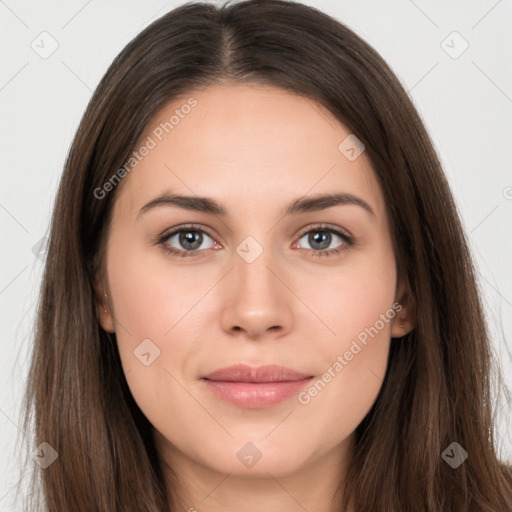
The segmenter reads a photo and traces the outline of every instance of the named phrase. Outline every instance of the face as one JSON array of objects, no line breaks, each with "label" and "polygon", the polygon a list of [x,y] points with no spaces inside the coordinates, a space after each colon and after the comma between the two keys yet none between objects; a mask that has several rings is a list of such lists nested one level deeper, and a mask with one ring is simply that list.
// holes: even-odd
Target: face
[{"label": "face", "polygon": [[[376,400],[384,377],[391,337],[403,335],[408,327],[405,307],[400,311],[396,266],[384,200],[369,160],[348,130],[317,102],[267,85],[223,85],[203,89],[173,101],[152,120],[138,147],[140,159],[125,178],[117,192],[106,250],[106,280],[100,287],[108,296],[107,313],[100,307],[102,328],[115,333],[124,371],[134,400],[154,427],[157,444],[170,463],[241,475],[289,475],[329,460],[336,464],[348,454],[354,431]],[[270,365],[286,366],[290,371],[236,372],[205,378],[216,370],[240,364],[254,368]]]}]

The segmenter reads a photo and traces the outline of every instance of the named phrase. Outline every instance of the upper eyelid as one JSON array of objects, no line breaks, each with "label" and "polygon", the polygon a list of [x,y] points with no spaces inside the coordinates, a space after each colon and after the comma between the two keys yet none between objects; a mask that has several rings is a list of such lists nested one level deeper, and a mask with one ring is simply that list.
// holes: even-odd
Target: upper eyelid
[{"label": "upper eyelid", "polygon": [[204,228],[204,226],[192,225],[184,225],[182,226],[178,226],[164,231],[158,238],[161,240],[166,240],[171,237],[183,231],[198,231],[204,233],[209,236],[213,239],[216,237],[208,231],[210,230]]},{"label": "upper eyelid", "polygon": [[[164,242],[171,237],[181,232],[186,230],[203,232],[204,233],[217,243],[219,243],[214,235],[209,232],[209,228],[205,228],[203,225],[191,224],[180,226],[178,226],[169,230],[159,237],[160,241]],[[301,230],[298,235],[296,235],[297,240],[301,238],[308,233],[312,231],[320,231],[324,230],[333,232],[339,236],[345,237],[351,240],[353,239],[352,235],[345,229],[339,226],[334,227],[320,222],[319,224],[307,227]],[[187,251],[190,252],[200,252],[198,251]]]},{"label": "upper eyelid", "polygon": [[300,232],[297,236],[301,238],[306,234],[312,231],[329,231],[340,234],[348,238],[352,238],[352,235],[345,229],[341,227],[335,227],[323,224],[318,225],[306,228]]}]

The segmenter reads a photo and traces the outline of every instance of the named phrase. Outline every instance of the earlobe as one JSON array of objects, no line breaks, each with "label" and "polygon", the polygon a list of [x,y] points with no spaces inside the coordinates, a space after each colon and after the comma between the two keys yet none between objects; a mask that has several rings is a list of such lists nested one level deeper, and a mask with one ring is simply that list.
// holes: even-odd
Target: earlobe
[{"label": "earlobe", "polygon": [[393,338],[400,338],[404,336],[413,330],[415,325],[407,318],[403,318],[403,309],[392,321],[391,336]]},{"label": "earlobe", "polygon": [[391,338],[400,338],[408,334],[414,329],[416,322],[416,316],[414,310],[414,302],[410,288],[404,280],[401,280],[397,290],[395,301],[401,306],[396,310],[396,314],[391,323]]},{"label": "earlobe", "polygon": [[108,297],[105,291],[103,285],[98,284],[96,288],[96,297],[97,307],[99,322],[102,328],[106,331],[111,333],[115,333],[115,328],[113,318],[111,306],[109,302]]},{"label": "earlobe", "polygon": [[103,299],[103,310],[100,314],[100,322],[104,330],[113,334],[115,331],[113,319],[108,298],[106,294],[104,294]]}]

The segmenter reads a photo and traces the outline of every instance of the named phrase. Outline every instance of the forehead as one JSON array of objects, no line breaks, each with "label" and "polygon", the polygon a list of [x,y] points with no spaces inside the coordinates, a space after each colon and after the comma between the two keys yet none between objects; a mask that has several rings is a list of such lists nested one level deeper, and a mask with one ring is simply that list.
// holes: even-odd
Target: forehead
[{"label": "forehead", "polygon": [[371,164],[364,151],[354,160],[354,152],[346,153],[347,146],[354,146],[354,135],[317,101],[278,88],[254,84],[230,84],[211,86],[176,98],[159,111],[149,123],[135,150],[145,145],[150,148],[136,164],[127,177],[121,194],[125,203],[133,211],[157,194],[169,188],[180,194],[215,197],[224,204],[245,208],[266,206],[279,208],[291,198],[312,194],[343,191],[365,197],[378,213],[384,206]]}]

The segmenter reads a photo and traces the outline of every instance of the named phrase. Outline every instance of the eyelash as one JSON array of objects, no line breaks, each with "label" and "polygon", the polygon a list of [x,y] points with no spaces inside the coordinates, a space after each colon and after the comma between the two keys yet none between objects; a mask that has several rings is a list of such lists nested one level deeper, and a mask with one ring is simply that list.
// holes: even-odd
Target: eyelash
[{"label": "eyelash", "polygon": [[[179,257],[198,257],[203,250],[188,251],[180,250],[173,248],[166,244],[167,240],[173,236],[182,232],[200,232],[208,236],[213,239],[213,236],[196,224],[184,225],[165,233],[158,237],[155,243],[161,246],[166,253]],[[325,225],[319,225],[302,232],[298,237],[299,241],[303,236],[312,232],[327,232],[332,233],[338,236],[343,240],[343,244],[338,249],[324,250],[316,251],[312,249],[307,249],[315,257],[330,257],[338,255],[346,251],[355,244],[353,239],[345,233],[341,231]]]}]

